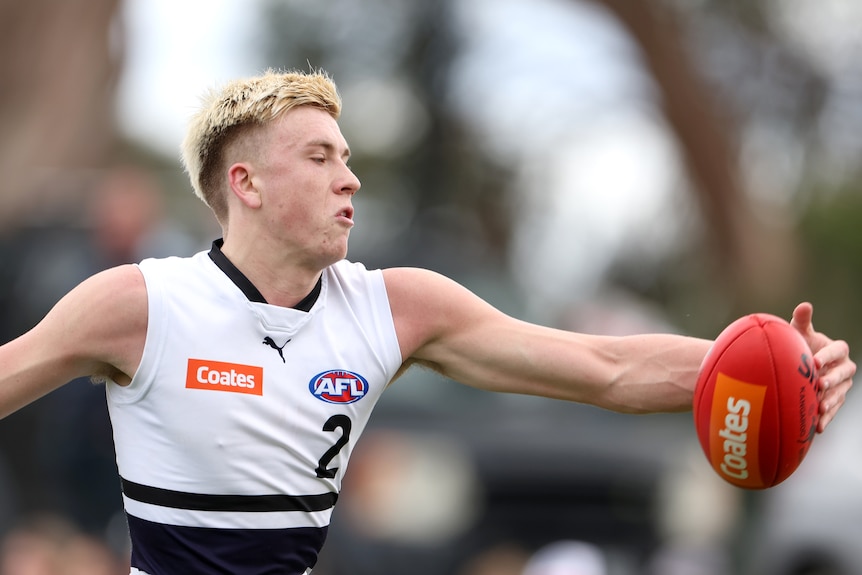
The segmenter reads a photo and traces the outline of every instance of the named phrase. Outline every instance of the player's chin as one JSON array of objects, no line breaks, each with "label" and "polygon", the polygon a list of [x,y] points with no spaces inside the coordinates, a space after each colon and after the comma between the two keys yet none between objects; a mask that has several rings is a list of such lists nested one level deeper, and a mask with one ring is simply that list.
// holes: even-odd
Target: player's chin
[{"label": "player's chin", "polygon": [[331,239],[326,245],[324,257],[328,265],[344,259],[347,257],[349,243],[346,234],[344,237]]}]

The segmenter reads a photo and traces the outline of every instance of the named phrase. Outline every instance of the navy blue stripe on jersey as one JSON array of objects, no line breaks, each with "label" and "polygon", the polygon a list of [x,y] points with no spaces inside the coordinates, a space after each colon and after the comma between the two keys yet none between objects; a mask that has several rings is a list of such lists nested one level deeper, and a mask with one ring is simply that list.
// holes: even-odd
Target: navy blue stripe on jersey
[{"label": "navy blue stripe on jersey", "polygon": [[322,511],[334,507],[338,497],[334,492],[310,495],[289,495],[283,494],[261,495],[217,495],[182,492],[143,485],[121,478],[122,490],[125,496],[138,502],[179,509],[206,511],[239,512],[289,512],[293,511],[308,512]]},{"label": "navy blue stripe on jersey", "polygon": [[199,575],[301,575],[314,566],[327,534],[327,527],[316,528],[312,527],[281,529],[225,529],[163,525],[127,515],[132,547],[131,566],[150,575],[183,575],[191,573]]}]

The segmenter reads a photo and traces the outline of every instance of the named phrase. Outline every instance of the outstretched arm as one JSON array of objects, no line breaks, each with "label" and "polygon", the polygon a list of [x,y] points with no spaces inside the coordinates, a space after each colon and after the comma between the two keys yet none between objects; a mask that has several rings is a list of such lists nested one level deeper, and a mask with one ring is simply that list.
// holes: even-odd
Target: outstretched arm
[{"label": "outstretched arm", "polygon": [[[650,334],[616,337],[581,334],[539,326],[514,319],[497,310],[458,284],[438,274],[425,270],[402,268],[383,271],[403,358],[426,365],[459,382],[487,390],[537,395],[591,404],[616,411],[637,413],[691,410],[698,369],[713,341],[671,334]],[[821,404],[822,417],[818,431],[823,431],[843,402],[856,369],[845,342],[832,340],[814,329],[811,323],[812,311],[810,304],[801,304],[795,311],[792,323],[808,341],[820,369],[821,385],[825,391]]]},{"label": "outstretched arm", "polygon": [[587,403],[617,411],[635,413],[691,410],[696,373],[711,341],[677,335],[659,334],[613,337],[582,334],[535,325],[512,318],[497,310],[458,284],[438,274],[426,270],[399,268],[384,271],[386,283],[403,357],[428,366],[461,383],[488,390],[536,395]]},{"label": "outstretched arm", "polygon": [[101,272],[85,281],[62,298],[38,325],[18,338],[0,347],[0,418],[6,416],[75,378],[95,375],[109,377],[121,385],[130,382],[142,355],[147,325],[147,296],[143,277],[136,267],[128,265]]}]

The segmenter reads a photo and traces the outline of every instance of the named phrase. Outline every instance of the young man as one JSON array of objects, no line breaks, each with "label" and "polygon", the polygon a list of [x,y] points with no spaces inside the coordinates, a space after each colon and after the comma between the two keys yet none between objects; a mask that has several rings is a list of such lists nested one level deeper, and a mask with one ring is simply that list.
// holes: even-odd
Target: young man
[{"label": "young man", "polygon": [[[0,348],[0,416],[6,415],[78,376],[91,375],[105,379],[131,540],[133,574],[308,573],[316,562],[351,452],[380,394],[409,364],[420,363],[465,384],[493,391],[540,395],[631,413],[690,410],[696,373],[711,341],[672,335],[601,337],[550,329],[508,317],[449,279],[422,269],[369,270],[345,260],[353,217],[352,198],[361,185],[348,166],[349,150],[337,124],[341,104],[335,86],[324,73],[267,73],[212,93],[192,122],[182,152],[195,192],[211,207],[225,234],[210,250],[189,258],[152,259],[98,273],[70,292],[34,329]],[[847,346],[813,330],[811,305],[803,303],[794,310],[793,323],[811,345],[822,375],[821,432],[843,402],[856,370]]]}]

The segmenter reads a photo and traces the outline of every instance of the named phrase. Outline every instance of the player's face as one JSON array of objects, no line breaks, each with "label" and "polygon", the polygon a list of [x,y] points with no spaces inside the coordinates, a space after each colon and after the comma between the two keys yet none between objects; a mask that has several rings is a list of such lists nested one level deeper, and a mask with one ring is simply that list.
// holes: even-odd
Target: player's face
[{"label": "player's face", "polygon": [[295,249],[313,265],[325,266],[346,257],[349,233],[353,225],[352,197],[361,184],[348,166],[349,148],[335,120],[323,110],[302,105],[288,112],[272,126],[268,133],[268,149],[261,160],[256,183],[261,192],[264,209],[271,231],[287,241],[282,244],[289,249]]}]

